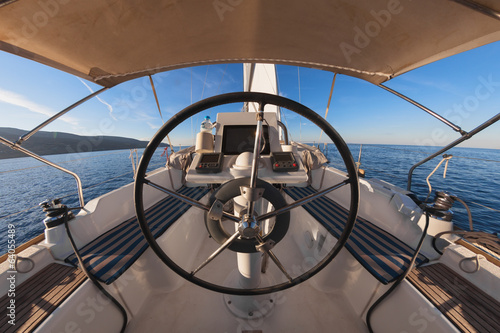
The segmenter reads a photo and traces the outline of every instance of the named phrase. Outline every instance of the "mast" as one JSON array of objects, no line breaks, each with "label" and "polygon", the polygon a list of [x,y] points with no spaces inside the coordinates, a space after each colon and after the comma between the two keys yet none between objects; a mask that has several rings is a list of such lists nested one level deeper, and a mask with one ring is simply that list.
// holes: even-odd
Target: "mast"
[{"label": "mast", "polygon": [[[260,92],[278,95],[278,90],[275,64],[249,63],[243,64],[244,72],[244,91]],[[245,103],[245,112],[257,112],[259,107],[258,103]],[[278,107],[274,105],[266,105],[264,111],[267,112],[275,112],[277,115],[277,119],[280,120],[280,113]]]}]

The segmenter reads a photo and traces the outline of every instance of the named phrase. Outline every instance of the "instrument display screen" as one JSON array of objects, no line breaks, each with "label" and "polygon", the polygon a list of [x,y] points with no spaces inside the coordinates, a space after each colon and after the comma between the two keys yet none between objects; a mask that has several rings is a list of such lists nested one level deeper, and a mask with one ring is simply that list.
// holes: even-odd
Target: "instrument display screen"
[{"label": "instrument display screen", "polygon": [[294,160],[293,155],[289,154],[273,154],[275,162],[293,162]]},{"label": "instrument display screen", "polygon": [[[222,151],[225,155],[238,155],[243,152],[253,152],[255,143],[256,125],[225,125],[223,130]],[[263,125],[263,137],[260,142],[263,146],[262,155],[270,155],[270,150],[269,133],[268,126]]]},{"label": "instrument display screen", "polygon": [[203,154],[201,158],[200,163],[217,163],[219,160],[219,154]]}]

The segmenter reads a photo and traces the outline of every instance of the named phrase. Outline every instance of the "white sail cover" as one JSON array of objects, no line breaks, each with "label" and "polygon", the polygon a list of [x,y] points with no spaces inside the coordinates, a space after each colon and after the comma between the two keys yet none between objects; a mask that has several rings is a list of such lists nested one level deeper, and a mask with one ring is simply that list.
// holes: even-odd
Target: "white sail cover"
[{"label": "white sail cover", "polygon": [[[244,66],[244,91],[260,92],[278,95],[279,94],[277,81],[276,68],[274,64],[260,64],[246,63]],[[278,107],[274,105],[267,105],[263,108],[265,112],[273,112],[277,114],[277,119],[280,120],[280,114],[278,111]],[[257,112],[259,107],[258,103],[247,103],[246,108],[248,112]]]},{"label": "white sail cover", "polygon": [[313,0],[309,1],[289,0],[162,0],[156,1],[134,0],[39,0],[0,0],[0,49],[31,59],[82,77],[104,86],[112,86],[129,79],[172,69],[197,65],[239,62],[286,64],[316,68],[358,77],[377,84],[415,68],[448,56],[474,48],[500,39],[500,22],[497,17],[500,10],[500,0],[359,0]]}]

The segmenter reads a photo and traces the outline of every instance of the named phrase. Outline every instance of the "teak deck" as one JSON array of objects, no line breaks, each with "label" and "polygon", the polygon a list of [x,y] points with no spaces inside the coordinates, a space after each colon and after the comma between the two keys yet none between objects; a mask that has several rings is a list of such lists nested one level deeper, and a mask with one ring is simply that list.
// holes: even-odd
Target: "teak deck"
[{"label": "teak deck", "polygon": [[5,310],[9,304],[11,299],[15,299],[15,326],[9,323],[10,318],[4,315],[0,319],[0,332],[8,333],[15,332],[32,332],[79,286],[86,280],[85,274],[80,270],[69,266],[53,263],[44,268],[17,287],[13,298],[6,295],[0,299],[0,307]]},{"label": "teak deck", "polygon": [[435,264],[414,269],[408,276],[408,280],[432,303],[462,332],[500,332],[500,303],[448,267],[443,264]]}]

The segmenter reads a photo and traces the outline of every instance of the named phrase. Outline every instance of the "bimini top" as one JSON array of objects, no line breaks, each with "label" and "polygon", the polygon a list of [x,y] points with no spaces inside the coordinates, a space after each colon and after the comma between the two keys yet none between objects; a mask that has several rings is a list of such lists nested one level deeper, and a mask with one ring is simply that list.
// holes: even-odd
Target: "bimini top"
[{"label": "bimini top", "polygon": [[355,76],[377,84],[415,68],[448,56],[486,44],[500,39],[500,0],[318,0],[310,1],[288,0],[162,0],[155,1],[135,0],[39,0],[0,0],[0,49],[19,55],[79,76],[108,87],[136,77],[172,69],[198,65],[234,62],[258,62],[306,66]]}]

